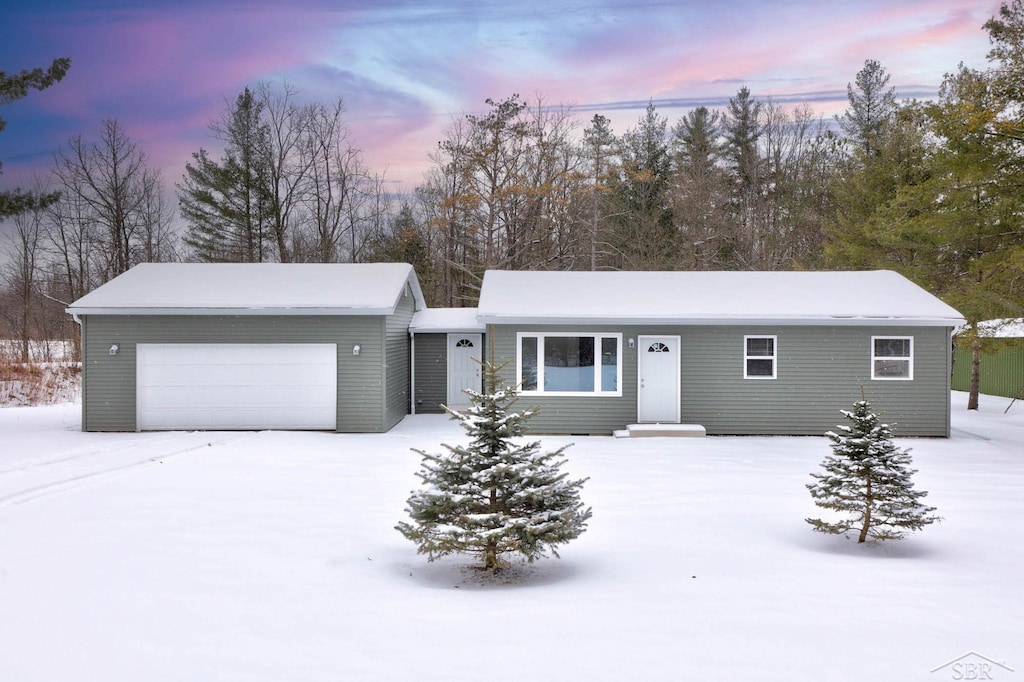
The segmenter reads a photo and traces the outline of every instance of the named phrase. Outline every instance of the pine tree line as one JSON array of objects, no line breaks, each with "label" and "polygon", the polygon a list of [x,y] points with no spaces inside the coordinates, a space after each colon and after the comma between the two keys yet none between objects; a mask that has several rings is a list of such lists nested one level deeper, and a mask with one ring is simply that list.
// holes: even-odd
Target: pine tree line
[{"label": "pine tree line", "polygon": [[488,269],[547,269],[576,270],[777,269],[821,265],[824,227],[831,212],[831,181],[844,145],[826,123],[803,106],[791,111],[769,100],[759,101],[743,87],[723,113],[699,106],[671,126],[652,102],[634,126],[617,136],[604,116],[597,113],[583,129],[570,110],[538,102],[526,103],[516,94],[503,101],[490,101],[487,115],[467,115],[453,123],[432,158],[434,164],[417,192],[415,233],[403,232],[404,241],[434,254],[425,284],[433,300],[444,305],[466,305],[475,300],[482,273]]}]

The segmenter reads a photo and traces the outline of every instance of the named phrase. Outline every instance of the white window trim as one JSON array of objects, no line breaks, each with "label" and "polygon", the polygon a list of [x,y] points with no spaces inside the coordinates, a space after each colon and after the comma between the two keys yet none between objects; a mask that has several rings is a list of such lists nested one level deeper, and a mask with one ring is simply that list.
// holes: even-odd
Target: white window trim
[{"label": "white window trim", "polygon": [[[914,374],[914,336],[871,336],[871,376],[872,380],[885,381],[909,381],[913,380]],[[904,340],[909,341],[909,356],[905,357],[899,356],[876,356],[875,353],[876,348],[875,344],[876,340]],[[902,377],[876,376],[876,360],[906,360],[908,363],[908,376]]]},{"label": "white window trim", "polygon": [[[576,332],[517,332],[516,347],[517,384],[520,395],[529,396],[562,397],[622,397],[622,366],[624,350],[622,333]],[[543,362],[545,337],[590,337],[595,339],[595,364],[594,391],[543,391],[544,371]],[[617,391],[600,391],[601,381],[600,340],[606,338],[616,339],[617,343],[616,385]],[[537,338],[537,386],[537,390],[522,390],[522,342],[523,338]]]},{"label": "white window trim", "polygon": [[[778,366],[778,344],[777,335],[757,334],[743,336],[743,373],[744,379],[761,380],[773,380],[777,378]],[[759,355],[748,355],[748,339],[772,339],[773,353],[771,356]],[[748,375],[748,360],[752,359],[757,360],[772,360],[772,373],[770,376],[764,375]]]}]

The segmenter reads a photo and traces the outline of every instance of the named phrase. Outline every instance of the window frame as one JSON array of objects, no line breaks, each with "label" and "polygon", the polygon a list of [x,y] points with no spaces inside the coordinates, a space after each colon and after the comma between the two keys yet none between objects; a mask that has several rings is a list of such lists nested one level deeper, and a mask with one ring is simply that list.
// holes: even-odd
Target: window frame
[{"label": "window frame", "polygon": [[[751,334],[743,336],[743,378],[755,380],[773,380],[777,379],[778,371],[778,344],[777,335],[765,334]],[[749,339],[771,339],[772,343],[772,355],[750,355],[748,343]],[[753,375],[749,373],[749,360],[772,360],[772,371],[771,375]]]},{"label": "window frame", "polygon": [[[622,397],[622,376],[624,350],[623,343],[623,334],[619,332],[559,332],[532,331],[528,332],[516,332],[516,380],[520,395],[529,396],[562,397]],[[545,337],[556,338],[590,338],[594,340],[595,349],[594,381],[595,391],[543,391],[544,379],[544,341]],[[612,339],[616,341],[616,391],[600,391],[602,375],[601,351],[604,339]],[[532,338],[536,340],[537,364],[537,390],[528,390],[523,388],[523,338]]]},{"label": "window frame", "polygon": [[[871,346],[870,350],[871,362],[871,379],[881,381],[912,381],[914,378],[914,337],[902,335],[873,335],[871,338]],[[908,356],[880,356],[876,355],[876,340],[896,340],[907,341],[909,345]],[[898,361],[905,361],[907,364],[907,376],[878,376],[876,372],[877,363],[879,360]]]}]

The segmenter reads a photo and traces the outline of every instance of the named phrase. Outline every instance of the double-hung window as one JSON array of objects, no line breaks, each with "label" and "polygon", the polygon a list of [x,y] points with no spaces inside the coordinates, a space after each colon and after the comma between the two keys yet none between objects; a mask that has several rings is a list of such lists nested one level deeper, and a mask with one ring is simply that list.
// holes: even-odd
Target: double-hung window
[{"label": "double-hung window", "polygon": [[873,336],[872,341],[871,365],[872,379],[879,380],[913,380],[913,337],[887,337]]},{"label": "double-hung window", "polygon": [[744,336],[744,379],[776,379],[777,361],[777,336],[755,336]]},{"label": "double-hung window", "polygon": [[517,337],[518,363],[518,380],[523,394],[582,395],[596,395],[617,396],[621,395],[622,356],[621,351],[622,334],[537,333],[519,333]]}]

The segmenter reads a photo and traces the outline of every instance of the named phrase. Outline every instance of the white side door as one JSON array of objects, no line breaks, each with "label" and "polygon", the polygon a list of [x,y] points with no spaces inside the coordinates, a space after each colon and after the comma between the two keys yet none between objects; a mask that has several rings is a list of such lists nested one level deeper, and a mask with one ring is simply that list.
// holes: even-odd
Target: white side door
[{"label": "white side door", "polygon": [[638,421],[642,423],[680,423],[680,336],[638,336]]},{"label": "white side door", "polygon": [[477,392],[481,391],[482,334],[449,334],[447,338],[447,369],[448,375],[447,406],[465,406],[470,404],[469,398],[463,390],[469,389]]}]

